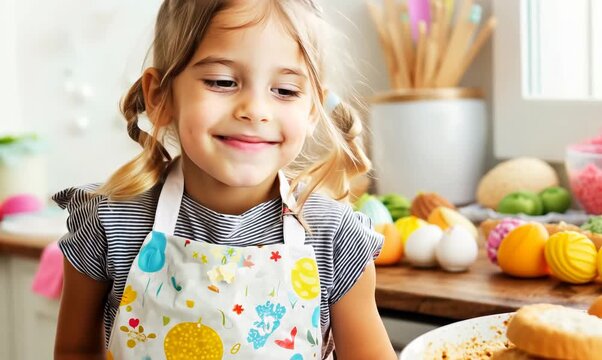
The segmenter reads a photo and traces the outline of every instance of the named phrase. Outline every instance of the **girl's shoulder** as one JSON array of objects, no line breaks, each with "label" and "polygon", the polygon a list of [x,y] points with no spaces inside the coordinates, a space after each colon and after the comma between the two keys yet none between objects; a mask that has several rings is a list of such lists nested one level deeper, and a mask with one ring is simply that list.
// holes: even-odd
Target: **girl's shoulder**
[{"label": "girl's shoulder", "polygon": [[303,209],[303,217],[309,222],[322,222],[325,220],[332,223],[340,223],[346,212],[352,211],[350,206],[348,204],[335,200],[328,196],[318,193],[312,193],[305,203]]},{"label": "girl's shoulder", "polygon": [[336,233],[340,232],[344,228],[350,230],[355,229],[372,232],[373,225],[369,217],[359,212],[354,211],[350,204],[332,199],[331,197],[318,193],[314,193],[308,199],[305,204],[303,212],[303,217],[311,228]]},{"label": "girl's shoulder", "polygon": [[96,192],[101,185],[97,183],[67,188],[58,192],[52,196],[52,200],[60,207],[67,210],[71,216],[84,217],[84,218],[95,217],[100,219],[106,214],[115,215],[133,213],[145,213],[154,214],[160,190],[160,184],[138,195],[126,200],[112,200],[105,196]]}]

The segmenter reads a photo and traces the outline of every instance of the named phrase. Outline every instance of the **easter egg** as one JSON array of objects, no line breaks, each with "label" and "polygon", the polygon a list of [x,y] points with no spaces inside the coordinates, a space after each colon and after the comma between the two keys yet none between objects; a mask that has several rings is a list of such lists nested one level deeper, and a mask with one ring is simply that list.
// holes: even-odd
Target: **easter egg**
[{"label": "easter egg", "polygon": [[396,227],[402,243],[404,246],[408,238],[415,230],[428,224],[427,222],[415,216],[408,216],[398,219],[395,223]]},{"label": "easter egg", "polygon": [[446,230],[451,227],[455,225],[463,226],[465,228],[471,233],[474,238],[478,238],[478,230],[471,221],[458,212],[452,209],[445,207],[440,206],[434,209],[429,216],[427,221],[432,224],[439,226],[442,230]]},{"label": "easter egg", "polygon": [[320,285],[317,265],[315,260],[310,258],[302,258],[297,260],[291,272],[291,277],[293,289],[298,296],[303,299],[308,300],[316,298],[320,293]]},{"label": "easter egg", "polygon": [[549,236],[545,227],[539,223],[528,223],[517,227],[513,230],[502,240],[497,253],[498,263],[504,273],[514,276],[527,278],[543,276],[548,274],[544,251],[546,242]]},{"label": "easter egg", "polygon": [[223,344],[221,339],[217,332],[211,328],[198,322],[186,322],[178,324],[169,330],[165,337],[164,344],[164,349],[167,360],[178,360],[182,359],[197,360],[218,360],[223,358]]},{"label": "easter egg", "polygon": [[443,231],[438,226],[429,224],[422,227],[413,232],[409,237],[405,245],[405,256],[410,264],[417,267],[432,267],[436,265],[436,248],[443,235]]},{"label": "easter egg", "polygon": [[403,245],[395,225],[391,223],[392,224],[379,224],[375,225],[375,230],[383,235],[384,235],[384,242],[379,255],[373,262],[377,265],[390,265],[397,264],[401,259],[403,255]]},{"label": "easter egg", "polygon": [[601,276],[602,276],[602,247],[601,247],[598,252],[597,257],[597,267],[598,275]]},{"label": "easter egg", "polygon": [[597,276],[597,252],[594,243],[584,235],[573,231],[564,231],[553,234],[548,240],[545,246],[545,257],[552,274],[557,278],[568,283],[579,284],[590,282]]},{"label": "easter egg", "polygon": [[439,264],[444,270],[452,272],[458,272],[465,271],[477,260],[478,250],[477,241],[468,230],[461,226],[456,225],[445,231],[436,248],[436,258]]},{"label": "easter egg", "polygon": [[498,249],[502,241],[510,231],[521,225],[525,224],[525,221],[519,219],[511,218],[505,218],[499,222],[489,234],[487,238],[486,246],[488,258],[492,263],[497,265],[497,255]]}]

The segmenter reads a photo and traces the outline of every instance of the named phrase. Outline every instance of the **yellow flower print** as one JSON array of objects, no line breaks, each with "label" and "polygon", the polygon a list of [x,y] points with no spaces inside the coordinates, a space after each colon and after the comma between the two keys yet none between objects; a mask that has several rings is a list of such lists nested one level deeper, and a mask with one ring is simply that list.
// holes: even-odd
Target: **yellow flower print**
[{"label": "yellow flower print", "polygon": [[137,296],[137,292],[133,290],[131,285],[127,285],[123,293],[122,298],[119,306],[123,306],[128,305],[132,303],[136,300]]}]

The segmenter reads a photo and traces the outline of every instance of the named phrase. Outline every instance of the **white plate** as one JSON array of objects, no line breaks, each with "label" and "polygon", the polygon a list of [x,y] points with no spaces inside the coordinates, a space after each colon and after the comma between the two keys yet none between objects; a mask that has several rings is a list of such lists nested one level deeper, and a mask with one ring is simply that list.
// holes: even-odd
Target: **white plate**
[{"label": "white plate", "polygon": [[511,214],[502,214],[495,211],[493,209],[485,208],[478,204],[473,204],[459,208],[458,211],[472,221],[479,223],[488,219],[496,219],[500,220],[509,217],[522,219],[526,221],[535,221],[543,223],[557,223],[563,221],[567,223],[579,226],[586,222],[592,215],[587,214],[582,210],[574,210],[570,209],[563,213],[554,213],[554,212],[539,216],[531,216],[523,214],[509,215]]},{"label": "white plate", "polygon": [[403,350],[400,356],[400,360],[423,360],[442,359],[441,352],[446,351],[449,360],[460,359],[480,359],[479,354],[483,354],[488,349],[495,350],[504,348],[507,341],[506,330],[508,320],[513,313],[505,313],[474,318],[450,324],[428,332],[411,341]]}]

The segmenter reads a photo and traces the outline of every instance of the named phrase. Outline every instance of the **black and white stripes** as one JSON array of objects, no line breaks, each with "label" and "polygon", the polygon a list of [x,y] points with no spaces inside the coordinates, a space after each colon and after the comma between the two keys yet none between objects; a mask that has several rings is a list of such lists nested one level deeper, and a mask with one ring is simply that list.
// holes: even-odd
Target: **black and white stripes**
[{"label": "black and white stripes", "polygon": [[[110,202],[104,197],[89,194],[97,185],[66,189],[54,195],[53,199],[70,213],[67,223],[69,232],[60,240],[59,245],[65,256],[77,270],[99,281],[113,281],[113,286],[105,305],[104,318],[107,340],[123,292],[130,267],[147,235],[152,229],[157,201],[161,187],[156,187],[130,201]],[[355,283],[369,261],[376,257],[382,245],[382,237],[372,230],[369,218],[352,211],[350,207],[321,195],[314,194],[308,200],[304,208],[304,216],[312,232],[306,236],[306,243],[313,246],[316,254],[321,286],[321,323],[323,335],[323,347],[328,344],[330,324],[329,306],[341,299]],[[196,203],[185,194],[178,217],[174,235],[194,240],[234,246],[249,246],[282,242],[281,199],[276,199],[260,204],[241,215],[231,215],[219,214]]]}]

